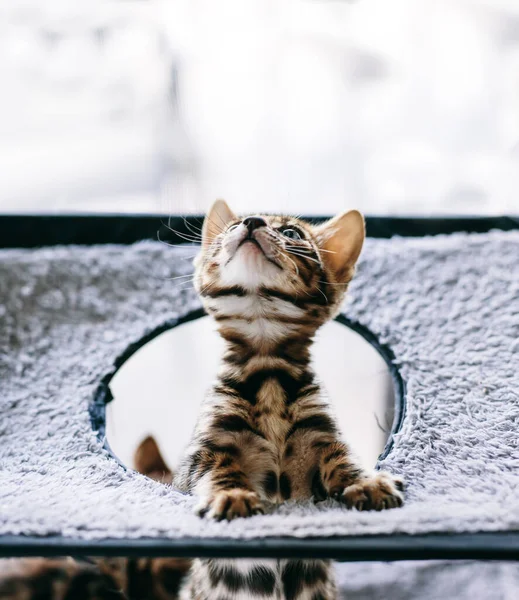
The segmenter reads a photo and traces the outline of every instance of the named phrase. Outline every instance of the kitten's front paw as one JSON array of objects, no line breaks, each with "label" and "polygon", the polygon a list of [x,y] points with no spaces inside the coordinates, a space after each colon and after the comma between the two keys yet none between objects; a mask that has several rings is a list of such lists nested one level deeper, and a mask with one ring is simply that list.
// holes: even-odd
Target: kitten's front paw
[{"label": "kitten's front paw", "polygon": [[372,476],[344,489],[337,499],[346,504],[348,508],[355,508],[358,510],[376,510],[378,511],[402,506],[404,501],[404,484],[402,479],[385,472],[378,472]]},{"label": "kitten's front paw", "polygon": [[238,517],[245,517],[250,516],[264,512],[259,496],[254,492],[241,489],[233,489],[229,490],[216,492],[209,500],[197,508],[197,511],[200,516],[206,515],[217,520],[231,520]]}]

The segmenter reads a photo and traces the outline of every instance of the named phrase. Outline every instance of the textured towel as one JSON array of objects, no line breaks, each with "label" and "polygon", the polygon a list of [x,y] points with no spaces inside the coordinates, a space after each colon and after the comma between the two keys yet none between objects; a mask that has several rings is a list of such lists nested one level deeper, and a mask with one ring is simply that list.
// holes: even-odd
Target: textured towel
[{"label": "textured towel", "polygon": [[341,591],[340,598],[347,600],[517,600],[519,586],[519,562],[452,561],[414,561],[412,562],[372,563],[348,563],[336,564],[337,582]]},{"label": "textured towel", "polygon": [[194,291],[183,289],[172,277],[189,272],[193,248],[175,249],[150,241],[128,246],[65,247],[0,251],[0,534],[56,534],[86,538],[157,536],[172,538],[183,536],[231,537],[364,535],[370,533],[499,530],[519,529],[519,232],[495,232],[477,235],[460,234],[414,239],[368,240],[343,312],[368,328],[392,348],[407,387],[407,414],[392,451],[380,466],[405,477],[408,484],[406,507],[378,513],[349,511],[334,502],[285,504],[268,515],[219,523],[200,519],[192,514],[193,499],[121,467],[104,449],[90,426],[88,406],[102,377],[112,370],[114,360],[130,344],[161,323],[200,307]]}]

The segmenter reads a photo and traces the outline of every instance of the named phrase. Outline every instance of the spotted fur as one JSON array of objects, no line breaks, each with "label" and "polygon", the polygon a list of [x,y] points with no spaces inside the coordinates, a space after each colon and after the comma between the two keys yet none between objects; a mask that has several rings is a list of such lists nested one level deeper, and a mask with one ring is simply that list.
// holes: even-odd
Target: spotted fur
[{"label": "spotted fur", "polygon": [[[267,506],[289,500],[335,498],[349,508],[360,510],[382,510],[403,504],[402,481],[386,472],[372,473],[361,467],[344,441],[310,364],[310,349],[316,331],[338,312],[364,241],[364,223],[360,214],[354,210],[317,227],[293,217],[256,215],[238,219],[223,201],[217,201],[204,222],[201,253],[196,260],[195,284],[206,309],[215,320],[226,347],[216,381],[202,409],[193,438],[174,482],[181,490],[200,496],[199,515],[209,518],[230,520],[262,513]],[[301,599],[335,598],[334,586],[326,563],[316,561],[306,564],[295,561],[260,566],[253,562],[238,577],[237,564],[196,560],[184,599],[251,598],[261,576],[270,583],[262,597]],[[291,583],[293,571],[299,571],[299,576]]]}]

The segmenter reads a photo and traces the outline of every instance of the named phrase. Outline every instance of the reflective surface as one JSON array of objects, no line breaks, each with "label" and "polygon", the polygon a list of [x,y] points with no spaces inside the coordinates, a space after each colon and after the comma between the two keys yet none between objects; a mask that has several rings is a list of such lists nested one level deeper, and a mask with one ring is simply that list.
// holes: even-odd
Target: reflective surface
[{"label": "reflective surface", "polygon": [[[114,399],[107,407],[107,439],[114,452],[124,464],[132,466],[133,455],[141,440],[151,434],[156,439],[167,464],[174,468],[190,438],[197,417],[199,406],[216,373],[224,345],[214,328],[214,322],[208,317],[203,317],[174,328],[160,335],[145,345],[125,362],[113,378],[110,387]],[[327,392],[345,439],[357,454],[365,466],[373,466],[385,445],[392,422],[394,405],[394,391],[391,376],[384,360],[366,340],[343,324],[331,321],[320,330],[313,348],[313,358],[315,369]]]}]

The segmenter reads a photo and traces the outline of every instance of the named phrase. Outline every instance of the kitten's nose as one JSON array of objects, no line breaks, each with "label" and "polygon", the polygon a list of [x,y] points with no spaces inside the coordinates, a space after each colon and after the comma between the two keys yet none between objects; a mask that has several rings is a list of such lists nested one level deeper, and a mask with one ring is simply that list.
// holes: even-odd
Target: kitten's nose
[{"label": "kitten's nose", "polygon": [[267,226],[267,222],[263,218],[259,217],[247,217],[242,222],[247,228],[250,236],[255,229],[262,227]]}]

